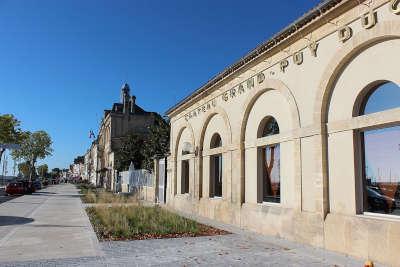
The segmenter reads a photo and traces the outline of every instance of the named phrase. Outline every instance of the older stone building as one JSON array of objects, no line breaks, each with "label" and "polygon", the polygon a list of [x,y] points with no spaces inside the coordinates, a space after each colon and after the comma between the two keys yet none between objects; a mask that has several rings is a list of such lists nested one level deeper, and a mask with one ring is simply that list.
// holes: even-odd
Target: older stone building
[{"label": "older stone building", "polygon": [[121,103],[114,103],[111,110],[105,110],[103,119],[102,119],[97,139],[93,142],[91,147],[87,153],[87,165],[92,181],[96,181],[97,185],[106,187],[111,190],[114,190],[117,173],[115,169],[115,153],[120,147],[123,138],[130,134],[147,135],[149,126],[154,124],[155,119],[158,114],[154,112],[148,112],[144,110],[136,104],[136,97],[130,94],[130,89],[128,84],[124,84],[121,90]]},{"label": "older stone building", "polygon": [[171,120],[171,155],[168,162],[167,204],[178,210],[203,216],[265,234],[272,235],[398,266],[400,246],[400,88],[400,0],[376,0],[372,1],[338,0],[326,0],[216,76],[167,112]]},{"label": "older stone building", "polygon": [[85,179],[94,185],[99,185],[100,183],[99,177],[100,177],[100,169],[99,163],[100,165],[98,149],[98,144],[97,140],[94,140],[91,145],[89,149],[87,151],[85,155]]}]

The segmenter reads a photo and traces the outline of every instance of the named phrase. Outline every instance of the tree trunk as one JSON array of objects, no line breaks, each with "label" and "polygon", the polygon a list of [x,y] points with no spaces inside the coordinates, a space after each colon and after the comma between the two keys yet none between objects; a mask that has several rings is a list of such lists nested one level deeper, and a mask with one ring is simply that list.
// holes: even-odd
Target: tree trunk
[{"label": "tree trunk", "polygon": [[34,159],[31,161],[29,161],[29,182],[32,182],[32,177],[33,173],[35,170],[35,164],[36,160]]},{"label": "tree trunk", "polygon": [[3,154],[5,151],[5,149],[4,148],[0,148],[0,166],[1,164]]}]

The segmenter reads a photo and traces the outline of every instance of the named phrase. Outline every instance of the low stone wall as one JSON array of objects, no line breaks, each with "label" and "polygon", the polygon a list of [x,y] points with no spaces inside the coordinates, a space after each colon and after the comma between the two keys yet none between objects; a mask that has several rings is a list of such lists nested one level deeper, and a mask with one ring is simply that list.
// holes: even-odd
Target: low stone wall
[{"label": "low stone wall", "polygon": [[[348,254],[353,256],[365,258],[372,258],[383,263],[395,263],[400,264],[398,254],[400,250],[400,226],[397,220],[379,220],[362,215],[354,216],[349,216],[337,214],[328,214],[325,223],[325,248],[331,250]],[[392,265],[395,266],[400,266],[400,265]]]}]

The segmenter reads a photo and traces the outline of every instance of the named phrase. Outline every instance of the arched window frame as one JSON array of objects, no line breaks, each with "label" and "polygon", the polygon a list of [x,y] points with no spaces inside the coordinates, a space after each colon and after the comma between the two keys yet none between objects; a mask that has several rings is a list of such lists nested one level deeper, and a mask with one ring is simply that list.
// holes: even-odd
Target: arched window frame
[{"label": "arched window frame", "polygon": [[[383,212],[370,210],[372,205],[370,203],[371,195],[373,195],[371,189],[366,187],[374,187],[374,183],[368,184],[367,178],[366,149],[366,145],[365,134],[380,130],[389,129],[395,127],[400,127],[400,122],[387,124],[378,122],[371,124],[366,127],[357,128],[354,130],[355,154],[356,198],[356,212],[359,214],[376,215]],[[384,85],[392,82],[384,80],[379,80],[370,84],[363,89],[357,98],[353,108],[353,116],[355,119],[362,118],[373,121],[373,119],[378,113],[383,114],[387,114],[392,108],[383,109],[373,113],[366,113],[366,108],[372,96]],[[390,206],[387,210],[383,209],[384,215],[399,218],[400,215],[390,215]],[[394,199],[394,203],[400,203],[400,195],[398,200]],[[379,190],[375,191],[379,193]]]}]

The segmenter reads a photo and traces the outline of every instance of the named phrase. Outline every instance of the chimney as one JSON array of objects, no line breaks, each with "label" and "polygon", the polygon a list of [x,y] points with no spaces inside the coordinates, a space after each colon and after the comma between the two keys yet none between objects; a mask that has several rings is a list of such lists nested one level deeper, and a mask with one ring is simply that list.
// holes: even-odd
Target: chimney
[{"label": "chimney", "polygon": [[136,98],[133,94],[131,97],[130,95],[130,113],[135,113],[135,104]]}]

